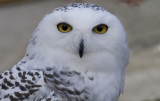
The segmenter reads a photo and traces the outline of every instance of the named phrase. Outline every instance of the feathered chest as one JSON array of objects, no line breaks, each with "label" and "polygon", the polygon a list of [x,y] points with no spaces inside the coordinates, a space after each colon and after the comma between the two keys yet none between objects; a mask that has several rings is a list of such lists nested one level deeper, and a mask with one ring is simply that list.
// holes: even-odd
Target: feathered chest
[{"label": "feathered chest", "polygon": [[[92,82],[94,78],[86,75],[82,75],[81,73],[75,71],[68,68],[47,67],[45,69],[31,70],[22,70],[21,67],[17,66],[14,66],[13,68],[0,74],[0,100],[13,101],[33,100],[34,101],[47,101],[45,100],[49,99],[52,101],[56,101],[54,100],[61,101],[62,101],[62,98],[65,101],[80,101],[82,100],[89,101],[89,88],[86,84],[88,80]],[[39,81],[41,80],[45,81],[43,82]],[[47,89],[42,89],[45,88]]]}]

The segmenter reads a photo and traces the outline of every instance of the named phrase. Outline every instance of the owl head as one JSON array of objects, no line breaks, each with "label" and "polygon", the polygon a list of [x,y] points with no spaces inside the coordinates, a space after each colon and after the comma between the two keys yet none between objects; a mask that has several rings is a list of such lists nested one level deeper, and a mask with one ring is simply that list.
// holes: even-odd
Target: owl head
[{"label": "owl head", "polygon": [[83,64],[90,68],[94,68],[89,64],[94,64],[95,66],[99,63],[103,65],[101,69],[105,68],[107,62],[109,66],[110,65],[115,65],[112,60],[117,61],[118,65],[124,65],[121,67],[125,67],[128,62],[128,44],[126,34],[121,23],[118,18],[101,7],[93,4],[73,3],[75,4],[69,4],[65,6],[57,8],[52,12],[44,17],[41,22],[40,22],[31,39],[29,45],[27,49],[27,54],[33,56],[37,59],[41,60],[41,62],[46,61],[50,64],[66,64],[70,65],[71,63],[75,65],[79,65]]}]

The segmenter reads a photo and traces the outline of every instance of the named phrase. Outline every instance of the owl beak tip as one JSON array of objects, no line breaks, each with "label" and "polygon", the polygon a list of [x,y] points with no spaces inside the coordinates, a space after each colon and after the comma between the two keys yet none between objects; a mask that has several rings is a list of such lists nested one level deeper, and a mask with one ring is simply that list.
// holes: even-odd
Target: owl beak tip
[{"label": "owl beak tip", "polygon": [[79,55],[81,59],[83,57],[84,47],[84,40],[82,38],[79,45]]}]

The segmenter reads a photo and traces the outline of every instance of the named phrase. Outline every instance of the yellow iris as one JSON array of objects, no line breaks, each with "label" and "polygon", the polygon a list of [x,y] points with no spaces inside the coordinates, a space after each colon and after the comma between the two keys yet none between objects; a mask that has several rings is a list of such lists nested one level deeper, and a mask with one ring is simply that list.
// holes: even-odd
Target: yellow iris
[{"label": "yellow iris", "polygon": [[108,29],[108,26],[104,24],[101,24],[96,26],[93,28],[94,33],[95,32],[101,34],[105,33]]},{"label": "yellow iris", "polygon": [[58,30],[61,32],[66,33],[72,30],[72,26],[66,23],[59,23],[57,26]]}]

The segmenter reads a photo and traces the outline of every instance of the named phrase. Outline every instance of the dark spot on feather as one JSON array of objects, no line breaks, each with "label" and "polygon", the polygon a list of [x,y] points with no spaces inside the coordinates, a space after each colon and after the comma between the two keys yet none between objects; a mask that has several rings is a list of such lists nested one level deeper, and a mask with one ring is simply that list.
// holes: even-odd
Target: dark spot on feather
[{"label": "dark spot on feather", "polygon": [[53,78],[53,75],[49,74],[45,74],[46,77]]},{"label": "dark spot on feather", "polygon": [[24,76],[26,73],[26,71],[24,71],[23,74]]},{"label": "dark spot on feather", "polygon": [[65,72],[67,71],[61,71],[60,73],[63,75],[65,75],[69,77],[70,77],[74,76],[73,72],[69,71]]},{"label": "dark spot on feather", "polygon": [[18,74],[19,77],[22,77],[22,75],[20,71]]},{"label": "dark spot on feather", "polygon": [[55,85],[55,87],[56,89],[61,91],[65,91],[65,89],[63,88],[59,88],[59,87]]},{"label": "dark spot on feather", "polygon": [[22,94],[18,92],[14,92],[15,96],[19,97],[23,97],[23,95]]},{"label": "dark spot on feather", "polygon": [[55,71],[53,75],[53,76],[59,78],[59,76]]},{"label": "dark spot on feather", "polygon": [[1,74],[0,75],[0,79],[2,79],[3,78]]},{"label": "dark spot on feather", "polygon": [[25,64],[27,62],[25,61],[21,61],[22,64]]},{"label": "dark spot on feather", "polygon": [[8,90],[7,89],[9,88],[4,84],[2,84],[2,89]]},{"label": "dark spot on feather", "polygon": [[75,74],[80,75],[82,74],[80,72],[74,71]]},{"label": "dark spot on feather", "polygon": [[9,74],[11,75],[12,73],[10,70]]},{"label": "dark spot on feather", "polygon": [[7,85],[11,87],[14,86],[11,82],[10,83],[8,80]]},{"label": "dark spot on feather", "polygon": [[87,77],[91,80],[94,80],[94,77]]},{"label": "dark spot on feather", "polygon": [[70,94],[75,95],[75,94],[72,90],[65,88],[59,88],[58,86],[54,86],[59,90],[62,91],[66,91]]},{"label": "dark spot on feather", "polygon": [[27,75],[29,75],[33,77],[33,73],[32,72],[28,72]]},{"label": "dark spot on feather", "polygon": [[84,97],[86,100],[90,98],[87,96]]},{"label": "dark spot on feather", "polygon": [[79,91],[80,90],[74,89],[74,91],[76,95],[80,95],[82,93]]},{"label": "dark spot on feather", "polygon": [[26,85],[24,86],[28,89],[32,88],[30,87],[32,86]]},{"label": "dark spot on feather", "polygon": [[53,70],[50,68],[45,69],[48,71],[49,71]]},{"label": "dark spot on feather", "polygon": [[24,79],[21,80],[22,83],[26,83],[27,81]]},{"label": "dark spot on feather", "polygon": [[46,101],[51,101],[51,98],[47,98]]},{"label": "dark spot on feather", "polygon": [[9,94],[8,94],[4,96],[4,98],[8,98],[9,96]]},{"label": "dark spot on feather", "polygon": [[27,79],[24,74],[21,78],[23,79]]},{"label": "dark spot on feather", "polygon": [[39,76],[39,73],[37,72],[35,72],[35,75]]},{"label": "dark spot on feather", "polygon": [[34,81],[37,79],[34,77],[31,79]]},{"label": "dark spot on feather", "polygon": [[45,79],[44,77],[44,82],[47,83],[46,77]]},{"label": "dark spot on feather", "polygon": [[10,100],[13,101],[18,101],[18,99],[13,97],[14,96],[10,95]]},{"label": "dark spot on feather", "polygon": [[12,80],[16,79],[14,78],[11,74],[9,78]]},{"label": "dark spot on feather", "polygon": [[32,94],[40,89],[32,89],[28,91],[30,92],[28,93]]},{"label": "dark spot on feather", "polygon": [[53,92],[52,96],[56,96],[55,92],[54,94]]},{"label": "dark spot on feather", "polygon": [[5,72],[4,75],[8,75],[8,72]]},{"label": "dark spot on feather", "polygon": [[19,71],[21,70],[19,67],[15,68]]},{"label": "dark spot on feather", "polygon": [[29,80],[27,80],[27,83],[30,84],[35,84]]},{"label": "dark spot on feather", "polygon": [[20,98],[18,98],[18,100],[22,101],[26,98],[22,97]]},{"label": "dark spot on feather", "polygon": [[80,99],[80,101],[86,101],[84,99]]},{"label": "dark spot on feather", "polygon": [[19,86],[19,87],[22,91],[26,91],[26,88],[23,86]]},{"label": "dark spot on feather", "polygon": [[65,75],[67,73],[63,71],[59,72],[63,75]]},{"label": "dark spot on feather", "polygon": [[16,81],[15,84],[16,87],[19,86],[19,82]]},{"label": "dark spot on feather", "polygon": [[54,83],[58,85],[63,84],[61,82],[55,79],[54,78]]},{"label": "dark spot on feather", "polygon": [[32,85],[32,88],[38,87],[42,87],[42,85]]},{"label": "dark spot on feather", "polygon": [[31,95],[29,93],[24,93],[25,98],[27,98]]},{"label": "dark spot on feather", "polygon": [[30,54],[26,54],[27,58],[29,55]]}]

